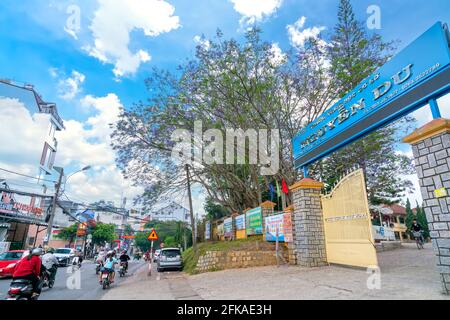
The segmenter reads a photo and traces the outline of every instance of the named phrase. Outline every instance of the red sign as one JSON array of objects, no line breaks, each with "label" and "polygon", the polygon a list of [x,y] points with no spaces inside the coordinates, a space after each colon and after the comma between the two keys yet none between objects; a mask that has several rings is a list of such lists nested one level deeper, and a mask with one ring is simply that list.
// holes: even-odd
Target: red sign
[{"label": "red sign", "polygon": [[158,240],[158,236],[155,230],[153,228],[150,234],[147,239],[151,241],[155,241]]}]

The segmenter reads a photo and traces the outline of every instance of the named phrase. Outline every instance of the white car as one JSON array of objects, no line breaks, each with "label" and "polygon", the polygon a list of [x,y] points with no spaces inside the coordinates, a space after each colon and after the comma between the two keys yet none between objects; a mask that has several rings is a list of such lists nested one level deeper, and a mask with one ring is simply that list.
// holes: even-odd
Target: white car
[{"label": "white car", "polygon": [[57,259],[60,266],[67,266],[71,265],[75,256],[75,250],[70,248],[60,248],[56,249],[54,254]]}]

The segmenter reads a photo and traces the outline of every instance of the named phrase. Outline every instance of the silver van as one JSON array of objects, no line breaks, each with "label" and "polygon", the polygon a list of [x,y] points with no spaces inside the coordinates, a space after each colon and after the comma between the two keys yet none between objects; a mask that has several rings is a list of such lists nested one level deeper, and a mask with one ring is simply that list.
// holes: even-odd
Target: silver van
[{"label": "silver van", "polygon": [[179,248],[163,248],[165,249],[161,249],[158,260],[157,265],[157,272],[161,272],[167,269],[176,269],[180,271],[182,270],[183,266],[181,251]]}]

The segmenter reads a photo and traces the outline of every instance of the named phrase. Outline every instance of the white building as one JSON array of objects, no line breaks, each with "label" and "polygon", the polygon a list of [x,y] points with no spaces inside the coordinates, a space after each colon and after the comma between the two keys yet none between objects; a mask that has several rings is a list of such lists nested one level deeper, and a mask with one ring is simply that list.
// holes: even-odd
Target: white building
[{"label": "white building", "polygon": [[[33,238],[37,234],[45,234],[38,227],[45,228],[45,198],[29,196],[25,193],[47,194],[51,195],[58,174],[53,167],[57,151],[58,144],[56,138],[56,133],[64,129],[64,123],[58,113],[56,104],[45,102],[32,85],[20,84],[7,80],[0,80],[0,128],[10,128],[2,133],[2,145],[0,149],[0,163],[9,164],[8,168],[10,172],[4,170],[0,171],[0,178],[2,191],[0,200],[4,209],[0,211],[0,222],[6,222],[2,225],[9,225],[6,241],[11,242],[11,248],[18,249],[27,247],[31,242],[36,243]],[[20,203],[20,209],[9,210],[4,208],[15,203]],[[30,163],[36,166],[35,169],[30,170]],[[21,194],[14,191],[26,192]],[[12,193],[4,190],[13,190]],[[37,244],[41,244],[41,238]]]},{"label": "white building", "polygon": [[163,206],[159,209],[155,210],[151,213],[152,220],[169,221],[181,221],[190,224],[190,217],[189,210],[179,204],[175,202],[171,201],[168,205]]}]

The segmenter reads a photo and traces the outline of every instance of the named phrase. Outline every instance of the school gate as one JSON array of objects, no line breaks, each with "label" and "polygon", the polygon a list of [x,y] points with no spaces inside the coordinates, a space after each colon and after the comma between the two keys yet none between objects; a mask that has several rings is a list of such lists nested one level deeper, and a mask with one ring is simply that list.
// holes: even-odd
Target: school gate
[{"label": "school gate", "polygon": [[[294,204],[293,221],[295,233],[293,245],[297,264],[306,267],[315,267],[327,265],[329,261],[343,261],[344,252],[350,256],[346,262],[356,263],[364,265],[375,260],[369,257],[350,258],[363,248],[365,253],[369,250],[368,235],[372,230],[365,231],[362,207],[360,211],[346,208],[353,200],[347,196],[354,197],[358,192],[355,188],[346,194],[343,185],[333,191],[332,200],[324,198],[324,214],[322,209],[321,182],[309,178],[308,167],[317,161],[382,127],[426,105],[430,107],[433,120],[404,138],[403,142],[411,144],[425,210],[436,259],[437,269],[441,279],[443,292],[450,295],[450,119],[443,118],[440,112],[437,99],[450,93],[450,31],[446,23],[437,22],[385,64],[365,79],[296,135],[292,140],[292,146],[295,169],[302,169],[304,178],[290,187]],[[348,228],[352,226],[349,236],[339,229]],[[344,241],[349,248],[345,248]]]},{"label": "school gate", "polygon": [[377,266],[377,256],[372,233],[372,227],[366,190],[363,170],[359,169],[344,177],[333,189],[329,194],[321,196],[321,200],[323,212],[323,218],[326,248],[327,262],[330,263],[362,267],[368,267]]}]

